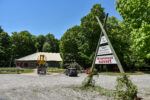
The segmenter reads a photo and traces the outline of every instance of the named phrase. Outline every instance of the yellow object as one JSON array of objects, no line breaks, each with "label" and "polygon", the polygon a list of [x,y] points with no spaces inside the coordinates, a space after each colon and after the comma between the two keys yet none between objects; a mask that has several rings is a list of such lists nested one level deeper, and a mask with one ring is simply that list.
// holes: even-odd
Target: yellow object
[{"label": "yellow object", "polygon": [[47,60],[46,56],[45,55],[42,55],[38,56],[37,62],[38,66],[44,66]]}]

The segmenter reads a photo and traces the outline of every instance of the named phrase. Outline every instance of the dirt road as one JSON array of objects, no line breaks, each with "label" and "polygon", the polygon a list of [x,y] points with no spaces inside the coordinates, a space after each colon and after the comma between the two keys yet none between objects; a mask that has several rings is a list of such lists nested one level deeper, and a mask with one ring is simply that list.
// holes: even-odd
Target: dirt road
[{"label": "dirt road", "polygon": [[[11,74],[0,74],[0,100],[110,100],[108,97],[102,96],[96,92],[91,91],[87,91],[79,90],[80,89],[75,90],[67,87],[72,86],[78,86],[82,84],[82,82],[87,75],[85,74],[79,74],[79,77],[69,77],[63,74],[57,75],[48,75],[44,76],[34,75],[29,75]],[[134,76],[134,75],[130,77],[134,83],[138,86],[139,91],[138,95],[144,99],[142,100],[150,100],[150,75],[140,75]],[[105,88],[114,89],[114,87],[116,84],[116,76],[112,76],[100,75],[99,76],[95,76],[94,78],[96,81],[96,85],[99,85]]]}]

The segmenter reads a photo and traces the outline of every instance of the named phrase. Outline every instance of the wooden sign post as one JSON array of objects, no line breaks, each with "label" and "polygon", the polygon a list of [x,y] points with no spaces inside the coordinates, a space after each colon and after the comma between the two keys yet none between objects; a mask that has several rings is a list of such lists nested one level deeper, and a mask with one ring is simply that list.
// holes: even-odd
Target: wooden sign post
[{"label": "wooden sign post", "polygon": [[[110,41],[104,28],[101,22],[97,16],[96,17],[96,18],[99,24],[102,31],[101,35],[100,33],[100,38],[98,43],[97,48],[94,59],[92,65],[91,71],[93,71],[93,69],[95,66],[95,64],[117,64],[121,73],[125,73],[124,72],[123,68],[120,62],[114,49],[113,48],[113,47]],[[105,22],[104,24],[106,23],[106,19],[105,18]],[[106,17],[107,19],[108,14]]]}]

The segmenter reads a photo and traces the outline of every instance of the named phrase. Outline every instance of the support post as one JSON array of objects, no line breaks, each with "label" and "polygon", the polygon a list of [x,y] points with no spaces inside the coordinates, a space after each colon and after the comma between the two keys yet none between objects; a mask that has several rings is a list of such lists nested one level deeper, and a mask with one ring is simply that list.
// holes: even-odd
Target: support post
[{"label": "support post", "polygon": [[[102,31],[99,37],[99,40],[97,46],[96,51],[93,62],[92,63],[91,71],[92,73],[94,66],[95,68],[95,62],[97,54],[99,47],[101,39],[102,33],[103,33]],[[108,12],[105,17],[104,23],[103,26],[104,28],[107,21],[108,15]]]}]

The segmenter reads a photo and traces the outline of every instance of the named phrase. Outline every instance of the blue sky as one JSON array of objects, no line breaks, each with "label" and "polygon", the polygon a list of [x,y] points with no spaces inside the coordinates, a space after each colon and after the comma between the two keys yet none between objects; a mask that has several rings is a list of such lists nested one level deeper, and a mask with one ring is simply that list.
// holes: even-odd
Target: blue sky
[{"label": "blue sky", "polygon": [[105,12],[109,13],[109,16],[114,16],[121,20],[122,19],[118,13],[115,9],[115,0],[0,0],[0,26],[7,32],[11,35],[11,32],[19,32],[24,30],[28,30],[31,34],[33,34],[37,36],[41,34],[46,35],[47,33],[51,33],[55,35],[56,38],[60,39],[62,35],[66,32],[67,29],[72,27],[75,25],[80,25],[80,20],[83,16],[87,15],[94,4],[100,3],[105,10]]}]

